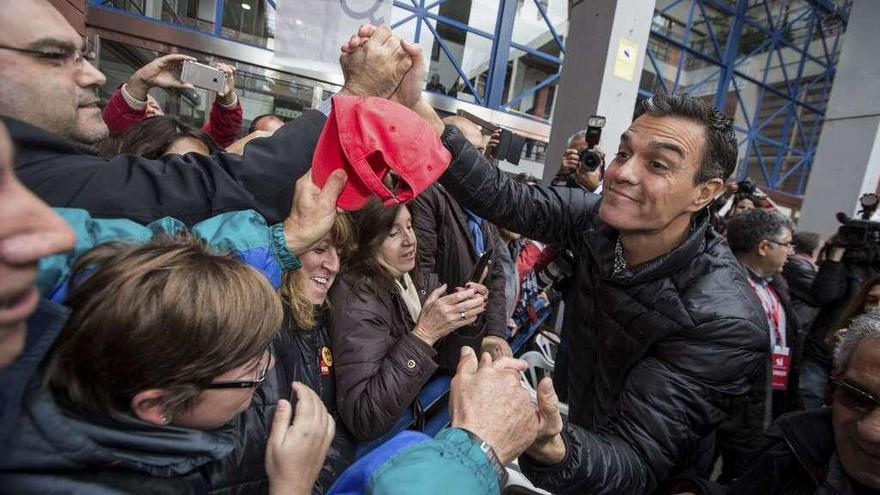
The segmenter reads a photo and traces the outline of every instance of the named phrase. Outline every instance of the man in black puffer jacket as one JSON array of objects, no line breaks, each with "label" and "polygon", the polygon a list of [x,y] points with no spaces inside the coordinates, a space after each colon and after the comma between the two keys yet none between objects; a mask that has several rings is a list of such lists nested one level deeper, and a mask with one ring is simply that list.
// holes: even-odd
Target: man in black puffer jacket
[{"label": "man in black puffer jacket", "polygon": [[721,189],[736,162],[736,141],[730,120],[699,99],[682,96],[657,96],[645,102],[642,114],[622,136],[619,152],[606,173],[603,198],[579,189],[532,187],[514,181],[488,163],[453,126],[445,126],[423,100],[412,107],[433,125],[454,158],[441,182],[461,204],[499,226],[540,241],[571,249],[579,259],[574,287],[577,303],[567,307],[577,325],[563,344],[571,357],[564,372],[569,392],[570,422],[563,426],[555,405],[555,395],[546,381],[541,383],[538,400],[543,424],[538,440],[519,461],[528,477],[539,486],[555,493],[651,493],[673,474],[693,467],[698,453],[720,423],[747,402],[750,385],[763,372],[769,346],[767,320],[740,264],[710,225],[706,207]]}]

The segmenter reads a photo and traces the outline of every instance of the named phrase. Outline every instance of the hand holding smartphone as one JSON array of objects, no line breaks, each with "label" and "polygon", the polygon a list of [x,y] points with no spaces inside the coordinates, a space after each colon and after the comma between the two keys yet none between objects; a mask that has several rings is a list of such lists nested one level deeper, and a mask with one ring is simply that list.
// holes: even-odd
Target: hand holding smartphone
[{"label": "hand holding smartphone", "polygon": [[221,92],[224,90],[227,76],[224,72],[204,64],[188,60],[185,60],[182,65],[182,69],[180,79],[183,82],[192,84],[194,86],[216,92]]},{"label": "hand holding smartphone", "polygon": [[486,269],[492,265],[491,252],[487,250],[480,258],[477,263],[468,281],[475,283],[482,284],[488,272]]}]

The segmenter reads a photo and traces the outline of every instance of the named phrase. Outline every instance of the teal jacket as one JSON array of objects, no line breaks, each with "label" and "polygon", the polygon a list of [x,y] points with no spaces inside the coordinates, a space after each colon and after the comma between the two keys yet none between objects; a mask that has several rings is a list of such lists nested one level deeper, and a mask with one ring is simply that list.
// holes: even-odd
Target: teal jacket
[{"label": "teal jacket", "polygon": [[479,495],[498,495],[500,491],[497,475],[484,452],[474,444],[463,430],[456,428],[445,428],[432,439],[421,432],[403,431],[366,455],[346,470],[326,495],[439,495],[456,494]]},{"label": "teal jacket", "polygon": [[[240,259],[264,274],[274,287],[279,287],[282,273],[299,268],[299,260],[287,250],[282,224],[269,226],[261,215],[251,210],[224,213],[195,224],[190,230],[196,236],[218,251],[232,253]],[[145,242],[160,233],[173,234],[187,228],[183,222],[169,217],[162,218],[145,226],[126,219],[94,219],[87,211],[79,209],[55,208],[56,212],[66,220],[76,233],[76,242],[73,249],[64,253],[43,258],[38,263],[37,285],[42,296],[56,302],[62,302],[66,296],[69,279],[74,263],[81,255],[99,244],[113,241],[122,242]]]}]

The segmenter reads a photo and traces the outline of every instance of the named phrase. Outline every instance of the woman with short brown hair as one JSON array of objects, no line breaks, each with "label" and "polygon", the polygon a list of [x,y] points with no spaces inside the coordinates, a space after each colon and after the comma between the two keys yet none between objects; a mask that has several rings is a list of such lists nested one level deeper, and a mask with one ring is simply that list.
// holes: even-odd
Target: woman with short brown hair
[{"label": "woman with short brown hair", "polygon": [[105,244],[94,249],[78,261],[72,280],[85,279],[73,288],[65,304],[73,311],[53,350],[45,378],[53,392],[70,400],[78,408],[98,413],[130,412],[145,422],[208,429],[220,427],[248,406],[255,387],[230,387],[224,384],[234,380],[257,379],[269,369],[269,345],[282,320],[281,305],[270,284],[256,270],[230,257],[213,254],[199,241],[191,237],[161,238],[139,246]]},{"label": "woman with short brown hair", "polygon": [[[71,275],[72,287],[66,301],[70,314],[49,355],[44,380],[45,388],[31,387],[17,429],[10,438],[10,451],[0,464],[0,486],[6,491],[21,493],[202,493],[236,477],[244,461],[235,452],[248,442],[265,448],[269,419],[250,407],[256,390],[274,366],[270,343],[281,325],[283,312],[280,300],[263,275],[232,256],[217,254],[191,235],[162,236],[140,245],[110,244],[98,246],[78,260]],[[272,470],[280,482],[290,487],[292,477],[310,490],[333,432],[333,424],[314,393],[302,386],[295,391],[300,403],[308,404],[318,428],[311,438],[327,438],[323,447],[298,441],[310,454],[300,453],[296,467]],[[292,447],[284,445],[284,436],[295,436],[288,423],[272,429],[268,460],[276,464]],[[280,400],[276,409],[289,419],[290,404]],[[254,429],[236,420],[244,417],[262,427]]]}]

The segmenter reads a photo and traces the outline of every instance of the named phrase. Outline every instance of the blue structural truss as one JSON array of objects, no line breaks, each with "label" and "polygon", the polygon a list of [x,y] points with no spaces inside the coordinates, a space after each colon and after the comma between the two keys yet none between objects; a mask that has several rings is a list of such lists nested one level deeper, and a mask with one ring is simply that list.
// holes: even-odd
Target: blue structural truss
[{"label": "blue structural truss", "polygon": [[729,0],[658,0],[644,67],[657,75],[653,86],[640,89],[640,97],[649,97],[656,93],[682,93],[703,97],[735,118],[741,154],[736,179],[750,177],[765,188],[797,196],[803,194],[815,153],[833,79],[842,39],[852,0],[827,1]]},{"label": "blue structural truss", "polygon": [[[645,98],[657,93],[683,93],[703,97],[736,118],[736,128],[740,142],[740,162],[736,178],[750,177],[766,188],[798,196],[803,194],[813,160],[852,0],[657,0],[650,41],[646,50],[642,87],[638,96]],[[477,104],[501,111],[516,109],[523,99],[559,81],[566,41],[549,19],[545,0],[499,0],[494,31],[479,29],[439,13],[446,0],[393,0],[394,7],[405,14],[391,28],[415,22],[414,43],[430,33]],[[488,67],[479,74],[467,74],[442,33],[441,25],[462,31],[492,42]],[[554,53],[558,47],[559,56],[514,41],[514,23],[522,2],[534,2],[550,34]],[[523,54],[557,66],[559,70],[515,94],[509,91],[509,61]],[[208,32],[178,23],[151,19],[201,34],[242,42],[224,35],[222,27],[225,0],[215,0],[213,31]],[[92,6],[143,17],[136,0],[88,0]],[[651,73],[656,76],[646,88],[645,75]],[[266,0],[267,8],[276,8],[274,0]]]}]

